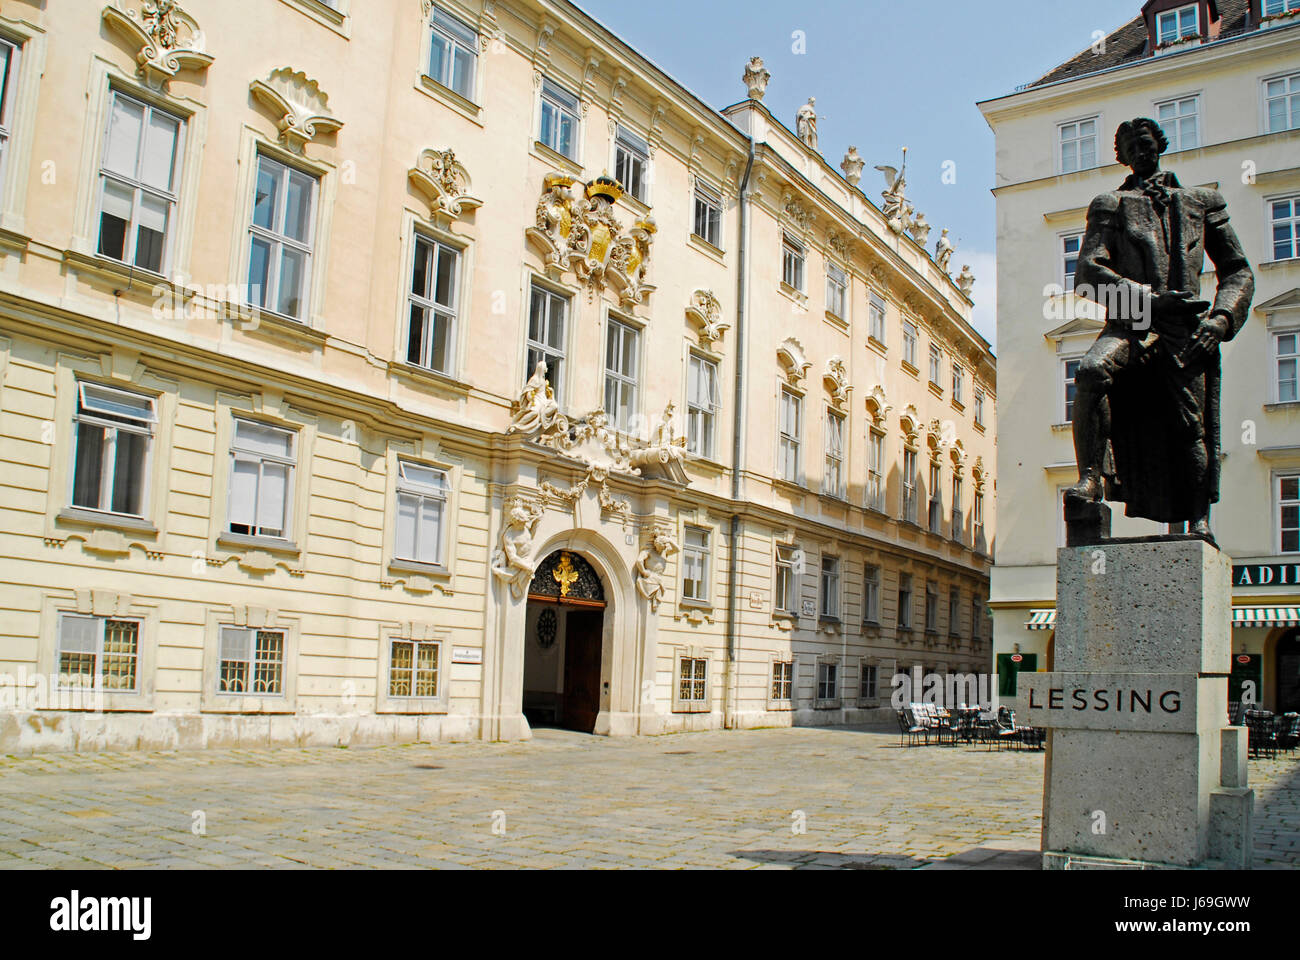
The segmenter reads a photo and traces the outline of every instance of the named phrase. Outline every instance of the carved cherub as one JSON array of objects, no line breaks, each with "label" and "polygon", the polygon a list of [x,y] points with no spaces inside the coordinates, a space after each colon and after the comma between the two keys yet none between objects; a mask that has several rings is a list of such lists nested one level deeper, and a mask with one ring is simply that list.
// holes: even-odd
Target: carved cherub
[{"label": "carved cherub", "polygon": [[655,532],[649,546],[643,549],[635,565],[638,592],[649,601],[652,614],[657,611],[666,589],[662,578],[667,569],[667,557],[680,551],[680,547],[672,537],[663,531]]}]

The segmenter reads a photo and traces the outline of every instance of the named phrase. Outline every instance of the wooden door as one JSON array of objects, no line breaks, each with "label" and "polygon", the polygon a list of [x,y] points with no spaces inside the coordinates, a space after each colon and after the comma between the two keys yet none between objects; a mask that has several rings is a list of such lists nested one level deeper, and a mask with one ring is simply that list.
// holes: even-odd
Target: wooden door
[{"label": "wooden door", "polygon": [[1290,712],[1300,712],[1300,633],[1294,632],[1278,641],[1276,660],[1277,680],[1277,700],[1275,712],[1279,714]]},{"label": "wooden door", "polygon": [[601,660],[604,611],[570,610],[567,614],[565,637],[565,659],[563,727],[585,733],[593,733],[600,707]]}]

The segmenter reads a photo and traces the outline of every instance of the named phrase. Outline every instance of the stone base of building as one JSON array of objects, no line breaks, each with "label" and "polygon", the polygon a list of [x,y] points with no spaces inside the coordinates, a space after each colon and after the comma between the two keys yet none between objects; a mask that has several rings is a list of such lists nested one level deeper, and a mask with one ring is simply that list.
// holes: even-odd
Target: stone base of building
[{"label": "stone base of building", "polygon": [[1043,870],[1050,870],[1212,870],[1233,869],[1232,865],[1218,861],[1208,860],[1193,867],[1147,861],[1118,859],[1050,851],[1043,853]]}]

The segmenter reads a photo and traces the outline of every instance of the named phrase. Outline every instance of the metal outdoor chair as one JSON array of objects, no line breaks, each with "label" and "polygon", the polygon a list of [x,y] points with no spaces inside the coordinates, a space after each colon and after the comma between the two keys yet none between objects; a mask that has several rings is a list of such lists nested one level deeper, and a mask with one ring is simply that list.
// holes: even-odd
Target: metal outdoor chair
[{"label": "metal outdoor chair", "polygon": [[1289,754],[1294,753],[1300,742],[1300,713],[1287,713],[1280,719],[1277,734],[1277,748],[1285,751]]},{"label": "metal outdoor chair", "polygon": [[916,745],[918,740],[923,737],[928,746],[929,733],[927,728],[916,723],[909,710],[904,710],[897,713],[900,736],[900,746],[905,746],[909,748]]},{"label": "metal outdoor chair", "polygon": [[1247,710],[1245,714],[1245,721],[1248,731],[1249,756],[1257,758],[1275,758],[1278,746],[1278,727],[1275,716],[1268,711]]}]

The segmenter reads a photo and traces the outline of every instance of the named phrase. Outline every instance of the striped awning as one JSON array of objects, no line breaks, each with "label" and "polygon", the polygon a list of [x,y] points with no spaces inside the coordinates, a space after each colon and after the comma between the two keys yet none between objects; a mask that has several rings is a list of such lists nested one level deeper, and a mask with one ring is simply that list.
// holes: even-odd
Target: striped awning
[{"label": "striped awning", "polygon": [[1260,628],[1295,627],[1300,626],[1300,607],[1292,606],[1270,606],[1248,607],[1234,607],[1233,614],[1233,628]]},{"label": "striped awning", "polygon": [[1024,624],[1028,630],[1037,631],[1046,631],[1053,630],[1055,626],[1056,616],[1057,611],[1054,609],[1048,610],[1035,610],[1031,611],[1031,619]]}]

